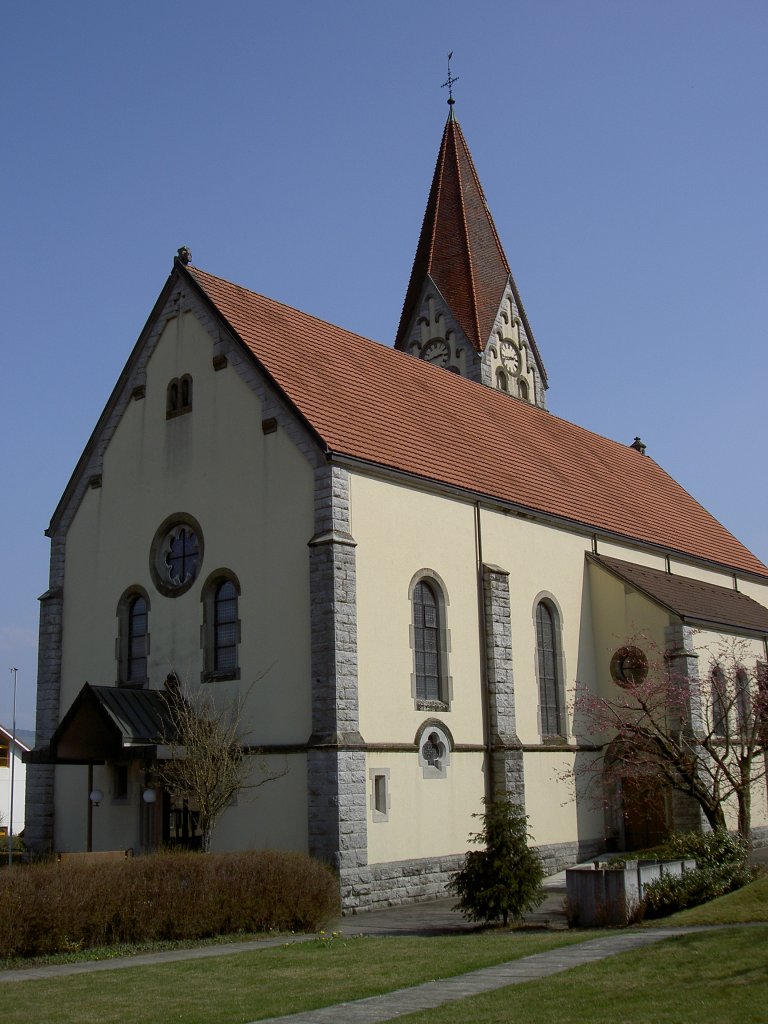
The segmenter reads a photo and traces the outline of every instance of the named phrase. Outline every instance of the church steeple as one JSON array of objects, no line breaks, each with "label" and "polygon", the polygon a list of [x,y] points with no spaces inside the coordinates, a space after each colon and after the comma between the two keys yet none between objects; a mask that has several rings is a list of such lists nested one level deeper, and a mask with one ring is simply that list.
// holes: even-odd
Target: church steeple
[{"label": "church steeple", "polygon": [[470,153],[452,106],[445,126],[397,336],[395,346],[478,381],[499,388],[543,406],[546,374]]}]

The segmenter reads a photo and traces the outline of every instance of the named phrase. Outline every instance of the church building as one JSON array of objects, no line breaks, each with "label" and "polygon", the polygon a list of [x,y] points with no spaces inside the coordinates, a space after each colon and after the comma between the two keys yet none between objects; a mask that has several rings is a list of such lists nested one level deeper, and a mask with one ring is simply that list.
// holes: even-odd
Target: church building
[{"label": "church building", "polygon": [[[155,767],[164,756],[161,695],[170,676],[191,693],[205,687],[218,703],[243,697],[242,740],[254,781],[274,773],[267,785],[241,791],[216,823],[211,849],[277,848],[308,851],[337,867],[345,909],[435,895],[460,863],[485,798],[505,794],[522,806],[548,871],[654,836],[654,830],[701,824],[698,807],[677,793],[661,800],[652,823],[628,799],[613,818],[595,801],[576,799],[566,777],[580,757],[603,748],[573,717],[570,694],[577,679],[598,694],[616,687],[616,654],[632,635],[648,636],[704,685],[711,666],[696,651],[721,636],[742,638],[752,665],[768,661],[768,569],[648,456],[641,441],[617,443],[567,422],[546,408],[547,372],[452,105],[440,148],[394,348],[360,337],[203,270],[182,248],[52,517],[50,585],[41,600],[36,749],[28,756],[26,841],[34,850],[134,850],[195,841],[195,812],[158,786]],[[768,827],[765,787],[752,800],[755,828]]]}]

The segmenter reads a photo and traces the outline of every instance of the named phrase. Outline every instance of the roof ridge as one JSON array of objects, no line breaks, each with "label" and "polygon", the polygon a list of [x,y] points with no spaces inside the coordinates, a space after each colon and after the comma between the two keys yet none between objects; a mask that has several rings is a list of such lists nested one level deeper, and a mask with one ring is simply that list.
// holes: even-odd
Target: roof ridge
[{"label": "roof ridge", "polygon": [[351,336],[363,341],[394,351],[391,346],[386,343],[359,333],[348,328],[317,316],[287,302],[268,296],[229,279],[214,274],[196,265],[190,265],[182,268],[193,275],[200,274],[218,281],[227,286],[235,288],[264,301],[323,325],[334,331],[342,331]]},{"label": "roof ridge", "polygon": [[[468,159],[471,173],[475,170],[460,127],[457,120],[452,120],[454,141],[454,153],[459,193],[459,198],[462,216],[462,226],[467,255],[470,289],[473,310],[474,326],[476,333],[476,348],[481,349],[484,343],[482,338],[478,307],[477,290],[475,281],[474,256],[469,233],[461,167],[456,139],[460,139]],[[475,183],[478,187],[486,209],[485,197],[476,174],[474,174]]]},{"label": "roof ridge", "polygon": [[446,155],[446,139],[449,131],[450,117],[445,126],[433,179],[438,183],[435,193],[435,209],[432,222],[427,257],[427,272],[431,274],[431,269],[438,223],[440,206],[442,197],[444,170]]},{"label": "roof ridge", "polygon": [[461,142],[467,158],[471,174],[482,199],[488,222],[494,237],[498,250],[500,256],[509,275],[511,276],[511,270],[492,215],[473,159],[459,122],[455,122]]}]

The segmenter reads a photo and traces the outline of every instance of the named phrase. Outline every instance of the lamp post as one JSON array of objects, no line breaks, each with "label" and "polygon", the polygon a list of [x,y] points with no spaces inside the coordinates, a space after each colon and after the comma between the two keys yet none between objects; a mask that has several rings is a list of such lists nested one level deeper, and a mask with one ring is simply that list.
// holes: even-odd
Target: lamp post
[{"label": "lamp post", "polygon": [[12,690],[13,696],[12,739],[9,751],[10,769],[10,788],[8,842],[8,860],[9,868],[12,864],[13,832],[13,815],[15,768],[16,724],[16,703],[17,681],[17,668],[14,667],[10,669],[13,680]]}]

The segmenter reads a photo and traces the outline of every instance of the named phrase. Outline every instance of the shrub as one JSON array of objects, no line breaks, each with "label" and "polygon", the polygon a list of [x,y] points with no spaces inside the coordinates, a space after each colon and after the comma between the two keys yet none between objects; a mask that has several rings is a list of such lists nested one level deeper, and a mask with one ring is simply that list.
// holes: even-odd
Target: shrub
[{"label": "shrub", "polygon": [[492,921],[501,917],[506,927],[510,917],[514,920],[520,919],[524,912],[538,906],[544,898],[541,886],[544,874],[538,855],[528,847],[527,816],[508,800],[485,801],[486,811],[481,815],[473,815],[482,819],[483,827],[480,832],[471,834],[470,841],[484,844],[485,850],[468,851],[463,867],[452,876],[449,885],[460,898],[456,906],[468,920]]},{"label": "shrub", "polygon": [[338,882],[329,868],[305,855],[271,850],[231,854],[163,853],[116,862],[91,863],[85,861],[35,864],[0,874],[0,956],[26,956],[121,943],[138,943],[167,939],[198,939],[222,934],[276,930],[315,930],[338,911]]},{"label": "shrub", "polygon": [[651,918],[661,917],[686,908],[698,905],[742,887],[752,881],[753,874],[747,863],[748,844],[742,836],[722,829],[706,833],[674,833],[666,841],[661,858],[695,858],[698,867],[679,876],[665,875],[645,888],[642,908],[644,916]]},{"label": "shrub", "polygon": [[719,829],[705,833],[697,832],[671,833],[665,842],[659,859],[696,858],[698,867],[732,863],[746,863],[749,850],[748,842],[738,833],[731,833],[724,829]]}]

